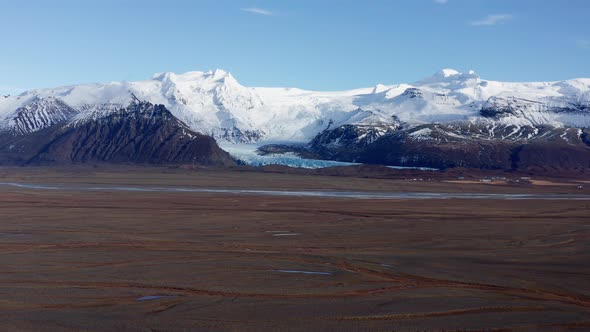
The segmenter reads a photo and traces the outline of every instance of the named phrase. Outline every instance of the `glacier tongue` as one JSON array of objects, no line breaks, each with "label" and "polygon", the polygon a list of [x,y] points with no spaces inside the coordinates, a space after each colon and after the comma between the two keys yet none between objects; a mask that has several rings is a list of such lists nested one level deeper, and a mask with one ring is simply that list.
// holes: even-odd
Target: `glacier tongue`
[{"label": "glacier tongue", "polygon": [[[298,156],[293,153],[281,153],[266,155],[261,155],[257,153],[258,148],[264,145],[260,143],[240,143],[238,144],[224,143],[219,145],[225,151],[229,152],[232,157],[247,165],[252,166],[282,165],[297,168],[315,169],[322,168],[348,166],[360,165],[359,163],[335,161],[331,160],[309,159]],[[388,168],[399,169],[437,170],[435,168],[419,167],[387,166]]]},{"label": "glacier tongue", "polygon": [[244,144],[246,143],[234,144],[225,143],[219,145],[222,149],[230,153],[230,155],[246,165],[253,166],[278,165],[283,165],[292,167],[312,169],[341,166],[359,165],[355,163],[340,162],[336,161],[308,159],[300,157],[292,153],[265,155],[260,155],[255,151],[264,144],[256,143]]}]

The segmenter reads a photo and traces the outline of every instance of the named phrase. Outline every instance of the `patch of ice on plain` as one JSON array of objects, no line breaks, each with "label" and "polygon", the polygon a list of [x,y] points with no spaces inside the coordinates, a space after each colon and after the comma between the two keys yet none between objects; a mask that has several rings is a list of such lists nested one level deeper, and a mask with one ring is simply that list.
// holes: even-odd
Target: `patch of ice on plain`
[{"label": "patch of ice on plain", "polygon": [[277,272],[287,273],[298,274],[321,275],[333,275],[333,273],[327,272],[308,271],[296,270],[285,270],[279,269],[281,270],[274,270]]},{"label": "patch of ice on plain", "polygon": [[143,301],[154,300],[164,298],[176,297],[173,295],[150,295],[148,296],[144,296],[136,299],[136,301]]}]

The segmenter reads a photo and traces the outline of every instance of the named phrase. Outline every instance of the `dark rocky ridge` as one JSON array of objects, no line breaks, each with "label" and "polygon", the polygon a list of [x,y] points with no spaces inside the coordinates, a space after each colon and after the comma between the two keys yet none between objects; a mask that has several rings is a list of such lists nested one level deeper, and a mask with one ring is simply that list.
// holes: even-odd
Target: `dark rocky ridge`
[{"label": "dark rocky ridge", "polygon": [[588,139],[589,131],[576,128],[557,128],[545,126],[533,127],[522,127],[508,126],[491,128],[484,123],[457,123],[448,125],[432,124],[389,132],[369,142],[364,140],[366,129],[360,130],[351,126],[342,127],[321,133],[312,140],[309,146],[310,151],[322,157],[341,161],[414,167],[428,167],[445,169],[455,167],[461,167],[485,169],[521,170],[534,169],[552,170],[569,169],[590,169],[590,145]]},{"label": "dark rocky ridge", "polygon": [[125,108],[117,110],[107,116],[63,126],[55,126],[25,136],[7,139],[0,149],[0,157],[4,163],[29,164],[59,164],[92,162],[97,163],[179,164],[220,165],[226,166],[235,164],[230,155],[219,147],[213,138],[194,132],[176,118],[162,105],[155,105],[145,102],[136,102]]}]

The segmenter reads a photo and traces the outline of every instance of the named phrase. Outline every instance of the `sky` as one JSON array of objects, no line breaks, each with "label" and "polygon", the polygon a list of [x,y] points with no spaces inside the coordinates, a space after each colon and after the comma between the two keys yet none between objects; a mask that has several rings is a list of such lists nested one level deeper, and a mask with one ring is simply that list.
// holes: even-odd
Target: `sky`
[{"label": "sky", "polygon": [[280,86],[319,90],[339,90],[416,81],[429,76],[443,67],[462,71],[475,70],[483,79],[507,81],[550,81],[590,76],[590,0],[261,0],[0,0],[0,93],[16,94],[26,89],[61,86],[81,83],[147,79],[160,72],[204,71],[219,68],[230,72],[245,86]]}]

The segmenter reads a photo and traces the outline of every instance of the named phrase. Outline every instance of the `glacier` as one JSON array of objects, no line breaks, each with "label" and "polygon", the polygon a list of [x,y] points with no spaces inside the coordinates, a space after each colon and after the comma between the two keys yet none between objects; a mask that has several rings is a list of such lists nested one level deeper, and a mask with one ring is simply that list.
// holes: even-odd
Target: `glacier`
[{"label": "glacier", "polygon": [[[291,152],[261,155],[257,152],[260,147],[269,144],[288,144],[291,142],[275,142],[253,143],[235,143],[223,142],[219,144],[221,148],[229,153],[234,158],[245,165],[252,166],[281,165],[297,168],[313,169],[333,167],[362,165],[360,163],[344,162],[330,160],[310,159],[301,157],[296,154]],[[388,168],[401,170],[406,169],[413,169],[427,171],[438,170],[434,168],[422,167],[387,166]]]},{"label": "glacier", "polygon": [[236,159],[246,165],[252,166],[283,165],[296,168],[314,169],[331,167],[360,165],[359,164],[326,160],[319,160],[302,158],[293,153],[262,155],[257,153],[258,148],[266,144],[267,143],[240,143],[234,144],[228,142],[220,143],[220,147]]}]

